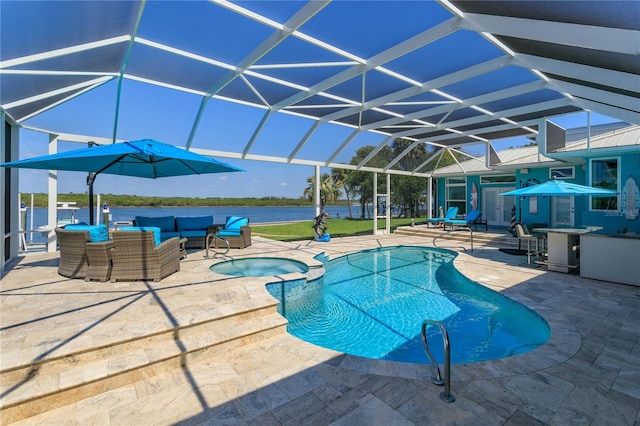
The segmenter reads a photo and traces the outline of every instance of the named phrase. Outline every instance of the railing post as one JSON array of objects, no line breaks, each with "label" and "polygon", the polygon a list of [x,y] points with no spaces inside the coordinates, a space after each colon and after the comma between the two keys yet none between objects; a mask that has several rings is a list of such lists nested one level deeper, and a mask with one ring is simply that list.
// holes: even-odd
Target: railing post
[{"label": "railing post", "polygon": [[[444,385],[444,391],[439,395],[442,400],[446,402],[455,402],[455,397],[451,394],[450,387],[450,344],[447,330],[442,322],[428,319],[425,319],[422,325],[421,331],[423,346],[425,352],[432,362],[434,373],[434,377],[432,377],[432,383],[440,386]],[[431,325],[438,325],[442,336],[444,349],[444,379],[441,378],[439,367],[437,362],[429,349],[426,332],[427,325]]]}]

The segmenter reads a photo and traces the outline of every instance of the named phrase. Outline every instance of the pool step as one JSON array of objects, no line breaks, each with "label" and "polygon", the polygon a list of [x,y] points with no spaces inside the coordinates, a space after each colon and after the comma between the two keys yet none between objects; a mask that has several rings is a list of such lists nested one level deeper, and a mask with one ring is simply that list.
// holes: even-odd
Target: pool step
[{"label": "pool step", "polygon": [[187,326],[171,328],[159,333],[113,343],[107,346],[69,353],[62,357],[44,359],[5,369],[0,372],[0,423],[7,424],[27,418],[140,380],[167,371],[179,368],[235,348],[286,332],[287,321],[276,312],[276,301],[214,318],[208,318]]},{"label": "pool step", "polygon": [[[430,243],[434,238],[437,246],[447,247],[448,243],[455,242],[461,242],[466,243],[466,246],[470,246],[470,233],[466,231],[445,231],[441,228],[426,227],[427,225],[409,226],[398,227],[394,233],[404,235],[420,236],[430,239]],[[514,237],[506,230],[489,230],[489,232],[477,231],[473,231],[473,238],[474,246],[486,245],[503,248],[518,248],[518,239]]]}]

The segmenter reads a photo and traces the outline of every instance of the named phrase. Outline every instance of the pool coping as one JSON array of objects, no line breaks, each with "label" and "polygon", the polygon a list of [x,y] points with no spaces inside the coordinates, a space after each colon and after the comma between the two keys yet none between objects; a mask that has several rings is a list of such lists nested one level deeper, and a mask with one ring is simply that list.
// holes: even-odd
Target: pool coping
[{"label": "pool coping", "polygon": [[[521,304],[540,315],[550,325],[551,337],[539,347],[527,352],[493,360],[451,364],[451,381],[460,381],[490,379],[517,376],[542,370],[564,362],[574,356],[580,349],[582,342],[579,332],[566,317],[532,300],[519,292],[508,293],[509,287],[495,287],[474,279],[456,264],[465,261],[468,254],[444,248],[434,248],[438,250],[448,250],[455,254],[454,267],[464,276],[470,280]],[[327,355],[343,355],[339,366],[345,369],[365,373],[411,379],[430,380],[433,375],[433,368],[430,363],[413,363],[367,358],[349,354],[322,347],[303,340],[287,332],[289,336],[303,343],[325,351]],[[318,274],[311,278],[307,274],[295,273],[263,278],[275,278],[275,280],[261,284],[267,293],[266,285],[300,279],[313,280],[321,277],[324,273],[324,268],[313,268],[308,264],[309,272],[314,271]],[[399,247],[416,247],[416,245],[396,244],[377,248]],[[349,253],[344,253],[339,256],[332,257],[332,259],[341,257]],[[434,247],[417,245],[429,249]],[[439,364],[442,373],[443,365]],[[350,253],[355,253],[362,250],[357,250]],[[313,263],[319,262],[314,258]],[[307,260],[295,259],[304,262]],[[376,248],[364,249],[372,250]]]}]

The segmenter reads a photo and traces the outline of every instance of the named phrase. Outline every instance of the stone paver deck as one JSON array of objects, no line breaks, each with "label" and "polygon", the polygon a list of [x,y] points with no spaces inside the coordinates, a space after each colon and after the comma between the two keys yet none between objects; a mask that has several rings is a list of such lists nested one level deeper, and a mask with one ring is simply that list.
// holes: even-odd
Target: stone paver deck
[{"label": "stone paver deck", "polygon": [[[317,347],[281,333],[177,368],[146,375],[138,380],[56,408],[14,423],[28,425],[164,425],[432,425],[640,425],[640,288],[555,273],[527,265],[525,256],[509,256],[492,247],[476,246],[473,252],[463,250],[457,241],[451,248],[460,252],[454,264],[463,274],[536,310],[549,322],[553,333],[549,342],[535,351],[500,360],[452,366],[452,389],[457,401],[445,404],[438,396],[442,389],[429,382],[430,366],[366,360]],[[208,271],[213,261],[204,259],[204,251],[191,251],[182,264],[182,270],[158,283],[86,283],[57,276],[57,254],[28,255],[8,271],[0,284],[0,366],[4,370],[23,361],[109,343],[122,332],[131,336],[195,320],[206,309],[225,309],[234,304],[250,304],[268,296],[261,279],[229,279]],[[313,255],[323,252],[332,257],[368,248],[398,245],[431,245],[431,240],[415,236],[388,235],[333,239],[330,243],[305,242],[281,243],[257,237],[250,248],[230,251],[229,257],[282,256],[313,262]],[[12,392],[4,387],[3,399]]]}]

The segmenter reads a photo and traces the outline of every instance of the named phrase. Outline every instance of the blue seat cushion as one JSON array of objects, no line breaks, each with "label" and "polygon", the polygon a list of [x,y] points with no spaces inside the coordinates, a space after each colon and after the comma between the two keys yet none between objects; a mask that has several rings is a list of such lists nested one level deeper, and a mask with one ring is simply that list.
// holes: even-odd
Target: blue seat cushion
[{"label": "blue seat cushion", "polygon": [[152,231],[154,235],[154,242],[155,246],[159,246],[161,243],[161,232],[159,227],[154,227],[134,226],[126,226],[128,227],[123,227],[118,230],[123,231]]},{"label": "blue seat cushion", "polygon": [[205,230],[207,229],[207,227],[213,224],[213,216],[202,216],[198,217],[175,217],[176,226],[176,230],[182,232],[182,231]]},{"label": "blue seat cushion", "polygon": [[167,232],[161,232],[161,240],[164,241],[171,238],[176,237],[178,237],[178,239],[181,235],[181,233],[177,231],[169,231]]},{"label": "blue seat cushion", "polygon": [[180,236],[186,238],[190,238],[205,237],[207,233],[207,231],[205,228],[204,230],[200,229],[201,230],[190,230],[182,231],[180,232]]},{"label": "blue seat cushion", "polygon": [[136,226],[145,227],[156,227],[160,228],[161,232],[166,232],[175,231],[175,220],[174,216],[153,217],[135,216],[135,222]]},{"label": "blue seat cushion", "polygon": [[227,229],[219,231],[218,235],[222,237],[227,236],[240,236],[241,234],[240,230],[225,230]]},{"label": "blue seat cushion", "polygon": [[227,217],[227,220],[225,225],[224,228],[225,231],[235,231],[239,233],[236,235],[239,235],[240,229],[243,226],[247,226],[248,224],[248,218],[244,217],[243,217],[229,216],[231,217]]},{"label": "blue seat cushion", "polygon": [[90,242],[101,242],[109,240],[109,236],[107,227],[103,224],[99,225],[89,225],[73,224],[69,224],[64,227],[64,229],[69,230],[89,231]]}]

